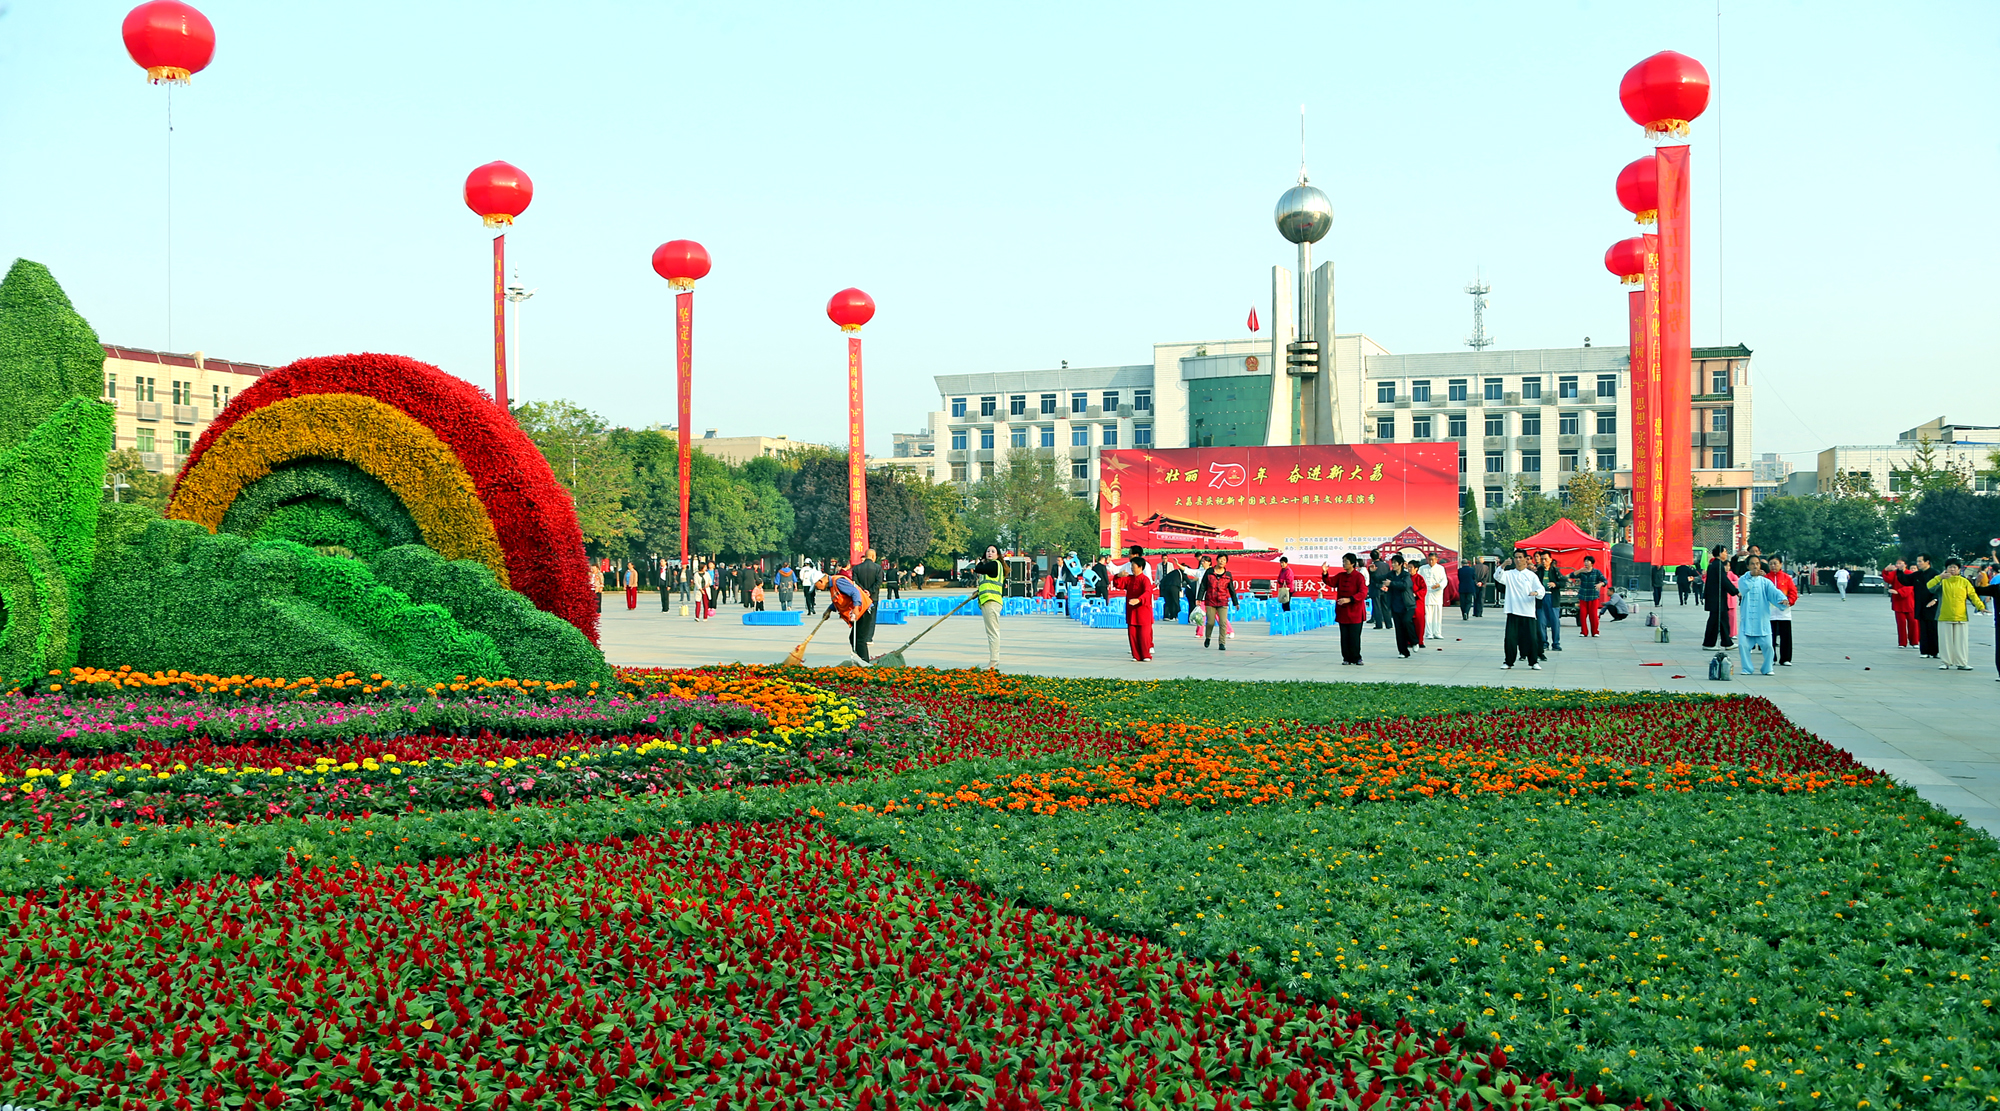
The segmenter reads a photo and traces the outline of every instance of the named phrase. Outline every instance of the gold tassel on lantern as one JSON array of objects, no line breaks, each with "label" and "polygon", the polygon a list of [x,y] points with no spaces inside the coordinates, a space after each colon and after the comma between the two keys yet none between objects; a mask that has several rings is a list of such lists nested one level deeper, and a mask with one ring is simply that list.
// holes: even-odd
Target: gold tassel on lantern
[{"label": "gold tassel on lantern", "polygon": [[1643,225],[1651,225],[1657,223],[1657,209],[1649,209],[1638,212],[1634,216],[1634,222]]},{"label": "gold tassel on lantern", "polygon": [[191,84],[191,71],[177,66],[153,66],[147,68],[147,78],[151,84],[175,83],[185,85]]},{"label": "gold tassel on lantern", "polygon": [[1655,139],[1671,136],[1677,138],[1685,138],[1690,133],[1690,121],[1678,119],[1664,119],[1645,124],[1644,131],[1648,139]]},{"label": "gold tassel on lantern", "polygon": [[497,228],[505,226],[510,226],[513,222],[513,216],[503,213],[483,214],[484,225],[490,228]]},{"label": "gold tassel on lantern", "polygon": [[1643,275],[1639,274],[1623,275],[1620,279],[1622,285],[1636,285],[1641,283],[1643,279]]}]

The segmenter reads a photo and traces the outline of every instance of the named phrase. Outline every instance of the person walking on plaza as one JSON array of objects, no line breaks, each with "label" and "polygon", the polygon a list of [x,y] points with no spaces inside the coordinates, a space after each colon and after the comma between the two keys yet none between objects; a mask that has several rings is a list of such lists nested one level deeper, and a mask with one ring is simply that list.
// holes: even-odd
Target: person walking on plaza
[{"label": "person walking on plaza", "polygon": [[1920,658],[1938,659],[1940,655],[1938,637],[1938,596],[1929,584],[1937,575],[1929,555],[1920,553],[1914,565],[1907,571],[1899,574],[1899,579],[1910,587],[1912,604],[1917,626]]},{"label": "person walking on plaza", "polygon": [[798,577],[802,588],[806,615],[816,614],[817,594],[823,575],[817,565],[808,559],[803,561]]},{"label": "person walking on plaza", "polygon": [[1761,649],[1763,656],[1763,670],[1756,674],[1769,675],[1774,673],[1774,655],[1770,625],[1772,615],[1785,606],[1785,594],[1762,573],[1762,560],[1752,555],[1743,561],[1744,570],[1736,584],[1740,600],[1740,626],[1738,632],[1738,661],[1741,674],[1752,674],[1751,651]]},{"label": "person walking on plaza", "polygon": [[1178,623],[1183,597],[1183,593],[1186,588],[1186,576],[1173,556],[1162,557],[1162,571],[1157,588],[1158,594],[1162,601],[1162,619],[1170,623]]},{"label": "person walking on plaza", "polygon": [[1416,601],[1411,574],[1400,554],[1389,558],[1389,574],[1384,578],[1376,599],[1376,611],[1387,614],[1395,631],[1398,655],[1406,659],[1412,656],[1416,640],[1414,617]]},{"label": "person walking on plaza", "polygon": [[1274,596],[1280,602],[1282,612],[1290,612],[1295,578],[1287,556],[1280,555],[1279,560],[1279,568]]},{"label": "person walking on plaza", "polygon": [[1435,553],[1427,553],[1420,573],[1426,584],[1424,628],[1426,635],[1438,635],[1442,627],[1448,581],[1448,575]]},{"label": "person walking on plaza", "polygon": [[986,547],[984,558],[974,565],[976,602],[982,617],[989,653],[988,669],[994,670],[999,668],[1000,638],[1000,621],[1003,604],[1003,566],[997,546],[991,545]]},{"label": "person walking on plaza", "polygon": [[1785,596],[1785,604],[1773,610],[1770,616],[1772,650],[1776,653],[1778,666],[1792,666],[1793,643],[1792,638],[1792,607],[1797,604],[1799,593],[1795,580],[1785,571],[1782,559],[1774,556],[1765,562],[1764,577]]},{"label": "person walking on plaza", "polygon": [[1836,570],[1834,578],[1837,590],[1841,600],[1845,601],[1851,579],[1850,571],[1847,567],[1843,566]]},{"label": "person walking on plaza", "polygon": [[1117,568],[1113,578],[1113,585],[1125,599],[1125,615],[1129,646],[1135,662],[1150,662],[1153,658],[1154,614],[1152,604],[1157,588],[1147,572],[1147,561],[1136,547],[1129,559]]},{"label": "person walking on plaza", "polygon": [[1390,628],[1394,625],[1386,606],[1382,602],[1384,584],[1391,574],[1388,557],[1385,552],[1373,553],[1367,570],[1370,586],[1370,596],[1376,600],[1373,615],[1372,627],[1378,629]]},{"label": "person walking on plaza", "polygon": [[1653,606],[1658,609],[1662,604],[1666,575],[1664,567],[1656,564],[1651,568],[1651,577],[1653,596]]},{"label": "person walking on plaza", "polygon": [[638,573],[635,565],[628,562],[622,574],[622,579],[628,610],[636,610],[637,606],[638,584]]},{"label": "person walking on plaza", "polygon": [[1226,650],[1229,636],[1227,625],[1229,608],[1236,604],[1237,596],[1228,566],[1229,558],[1226,553],[1217,556],[1213,567],[1202,576],[1201,589],[1206,618],[1203,640],[1205,649],[1213,638],[1217,642],[1218,650]]},{"label": "person walking on plaza", "polygon": [[775,576],[775,583],[781,606],[781,611],[788,611],[797,582],[797,575],[788,562],[784,562]]},{"label": "person walking on plaza", "polygon": [[1969,622],[1968,603],[1982,613],[1986,611],[1977,586],[1963,575],[1960,560],[1948,558],[1940,574],[1924,584],[1936,597],[1934,625],[1940,650],[1940,670],[1973,670],[1969,664]]},{"label": "person walking on plaza", "polygon": [[1538,573],[1530,569],[1529,557],[1517,552],[1511,569],[1498,572],[1496,579],[1504,593],[1506,620],[1503,643],[1504,660],[1503,669],[1513,669],[1517,659],[1524,656],[1531,670],[1541,670],[1539,603],[1545,591],[1543,580]]},{"label": "person walking on plaza", "polygon": [[1703,644],[1704,649],[1715,649],[1719,643],[1724,650],[1734,647],[1734,635],[1732,630],[1730,600],[1739,594],[1736,584],[1730,581],[1726,564],[1724,546],[1715,545],[1703,581],[1703,603],[1708,615]]},{"label": "person walking on plaza", "polygon": [[911,584],[913,589],[919,591],[923,589],[926,571],[923,563],[919,561],[911,570]]},{"label": "person walking on plaza", "polygon": [[1556,563],[1551,553],[1543,551],[1540,556],[1544,588],[1544,593],[1539,600],[1540,626],[1546,639],[1545,646],[1547,652],[1562,652],[1560,641],[1560,599],[1566,576]]},{"label": "person walking on plaza", "polygon": [[862,561],[853,565],[847,574],[853,583],[866,593],[869,603],[855,619],[852,630],[855,655],[865,663],[873,663],[868,651],[875,630],[878,604],[883,578],[883,571],[873,548],[868,548]]},{"label": "person walking on plaza", "polygon": [[1694,587],[1695,577],[1693,569],[1688,564],[1681,564],[1676,569],[1675,576],[1678,587],[1680,604],[1684,606],[1688,603]]},{"label": "person walking on plaza", "polygon": [[765,610],[766,594],[763,584],[759,581],[753,585],[751,592],[752,603],[756,611],[761,612]]},{"label": "person walking on plaza", "polygon": [[1607,581],[1603,572],[1596,568],[1594,556],[1584,556],[1584,568],[1576,575],[1577,619],[1580,637],[1594,638],[1600,635],[1600,613],[1602,589]]},{"label": "person walking on plaza", "polygon": [[1367,616],[1368,580],[1360,570],[1358,557],[1351,552],[1343,556],[1343,569],[1335,573],[1321,567],[1321,578],[1336,606],[1336,620],[1340,633],[1342,665],[1363,665],[1361,644],[1362,628]]},{"label": "person walking on plaza", "polygon": [[1481,581],[1480,566],[1472,562],[1461,562],[1457,570],[1457,595],[1462,621],[1469,621],[1475,612],[1481,612]]}]

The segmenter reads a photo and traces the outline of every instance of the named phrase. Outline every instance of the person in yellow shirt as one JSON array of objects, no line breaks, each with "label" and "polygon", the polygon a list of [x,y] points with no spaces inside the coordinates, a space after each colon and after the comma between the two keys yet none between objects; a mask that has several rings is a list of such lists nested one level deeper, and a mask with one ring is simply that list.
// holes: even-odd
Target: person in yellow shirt
[{"label": "person in yellow shirt", "polygon": [[1981,613],[1985,613],[1985,605],[1972,581],[1963,576],[1960,561],[1951,558],[1945,563],[1942,575],[1930,579],[1926,586],[1937,595],[1937,621],[1941,659],[1940,670],[1972,670],[1969,664],[1969,603]]}]

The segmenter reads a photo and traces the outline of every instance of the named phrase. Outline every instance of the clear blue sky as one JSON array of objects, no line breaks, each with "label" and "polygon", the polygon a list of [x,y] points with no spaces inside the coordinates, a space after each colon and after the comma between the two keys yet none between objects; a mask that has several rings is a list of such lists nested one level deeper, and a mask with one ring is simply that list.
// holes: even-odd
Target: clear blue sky
[{"label": "clear blue sky", "polygon": [[[528,286],[522,395],[570,397],[628,426],[673,419],[670,300],[647,257],[666,238],[698,238],[717,262],[696,296],[696,425],[735,434],[843,435],[844,354],[822,307],[833,290],[858,284],[881,306],[866,336],[871,451],[937,404],[931,374],[1148,361],[1153,341],[1235,337],[1252,303],[1268,316],[1268,266],[1292,260],[1269,215],[1297,168],[1297,107],[1310,106],[1309,167],[1337,210],[1320,256],[1338,264],[1338,323],[1400,352],[1457,349],[1471,325],[1463,286],[1480,267],[1494,288],[1487,323],[1502,348],[1623,342],[1623,296],[1599,263],[1605,246],[1636,231],[1611,191],[1617,169],[1650,148],[1615,101],[1621,72],[1659,48],[1696,55],[1718,76],[1718,101],[1695,130],[1697,343],[1746,342],[1756,350],[1755,448],[1788,451],[1880,441],[1933,416],[2000,424],[1990,246],[2000,155],[1992,82],[2000,49],[2000,5],[1724,1],[1720,66],[1714,2],[1491,4],[670,5],[659,3],[287,3],[205,0],[220,40],[214,64],[174,96],[174,348],[266,363],[347,350],[403,352],[490,387],[489,237],[458,197],[469,168],[502,157],[533,175],[537,197],[508,243]],[[118,39],[124,0],[0,0],[0,255],[48,262],[106,341],[153,348],[167,344],[163,255],[166,90],[147,86]]]}]

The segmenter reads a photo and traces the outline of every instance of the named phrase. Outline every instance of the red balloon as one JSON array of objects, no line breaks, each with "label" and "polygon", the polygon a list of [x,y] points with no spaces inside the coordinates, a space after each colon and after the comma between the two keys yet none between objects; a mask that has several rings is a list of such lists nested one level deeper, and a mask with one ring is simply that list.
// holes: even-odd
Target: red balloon
[{"label": "red balloon", "polygon": [[1604,260],[1607,270],[1620,278],[1622,284],[1636,284],[1643,279],[1648,254],[1644,237],[1632,237],[1613,244],[1605,253]]},{"label": "red balloon", "polygon": [[875,313],[875,302],[864,292],[855,288],[847,288],[833,295],[827,306],[827,316],[844,331],[854,332],[870,321]]},{"label": "red balloon", "polygon": [[211,61],[215,44],[214,30],[208,19],[193,7],[178,0],[150,0],[129,11],[122,24],[122,36],[129,55],[140,66],[146,69],[149,81],[156,84],[167,82],[188,84],[193,74],[205,68]]},{"label": "red balloon", "polygon": [[1657,157],[1650,154],[1629,164],[1619,173],[1616,184],[1616,191],[1619,202],[1626,210],[1633,213],[1637,223],[1650,224],[1655,222],[1659,205],[1658,196]]},{"label": "red balloon", "polygon": [[1679,136],[1687,134],[1689,122],[1706,110],[1710,93],[1710,79],[1705,69],[1698,61],[1673,51],[1663,51],[1642,61],[1627,71],[1620,83],[1619,97],[1626,114],[1653,136],[1668,134]]},{"label": "red balloon", "polygon": [[691,289],[696,280],[706,276],[711,268],[711,259],[705,248],[692,240],[676,240],[661,244],[652,255],[652,268],[675,289]]},{"label": "red balloon", "polygon": [[495,161],[476,168],[467,176],[463,191],[464,200],[471,210],[481,215],[487,227],[507,226],[529,206],[533,195],[533,183],[523,171],[505,161]]}]

